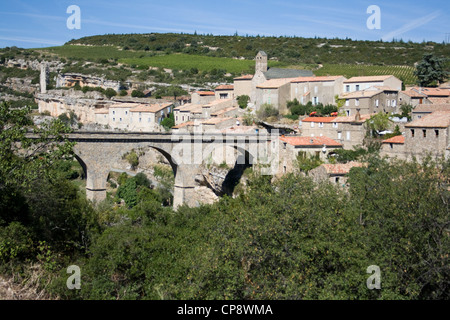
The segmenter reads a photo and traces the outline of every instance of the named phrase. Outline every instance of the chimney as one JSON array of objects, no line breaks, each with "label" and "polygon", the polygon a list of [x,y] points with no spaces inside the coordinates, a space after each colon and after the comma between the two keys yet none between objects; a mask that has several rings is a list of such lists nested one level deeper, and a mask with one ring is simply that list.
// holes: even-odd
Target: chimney
[{"label": "chimney", "polygon": [[355,117],[355,121],[360,121],[361,119],[360,110],[359,108],[355,110],[357,111]]}]

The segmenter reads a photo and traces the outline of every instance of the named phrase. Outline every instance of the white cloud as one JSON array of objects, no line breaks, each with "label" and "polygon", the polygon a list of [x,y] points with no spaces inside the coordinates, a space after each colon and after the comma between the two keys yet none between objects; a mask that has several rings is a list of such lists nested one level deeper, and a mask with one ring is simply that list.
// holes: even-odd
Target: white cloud
[{"label": "white cloud", "polygon": [[0,36],[0,40],[13,41],[18,42],[35,43],[48,45],[52,45],[59,46],[64,44],[65,43],[61,41],[57,41],[46,39],[33,38],[13,37],[8,37]]},{"label": "white cloud", "polygon": [[382,37],[383,42],[384,41],[389,41],[396,37],[400,36],[400,35],[415,29],[430,22],[436,18],[442,13],[439,10],[425,16],[412,21],[395,30],[388,33]]}]

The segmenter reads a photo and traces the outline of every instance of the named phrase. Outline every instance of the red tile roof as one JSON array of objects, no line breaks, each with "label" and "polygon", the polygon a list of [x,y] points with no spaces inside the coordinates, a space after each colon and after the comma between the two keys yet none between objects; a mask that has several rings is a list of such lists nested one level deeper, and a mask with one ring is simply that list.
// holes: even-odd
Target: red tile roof
[{"label": "red tile roof", "polygon": [[201,96],[211,96],[215,95],[215,93],[211,91],[197,91],[195,92]]},{"label": "red tile roof", "polygon": [[302,122],[317,122],[315,123],[321,122],[330,123],[328,122],[332,122],[338,117],[308,117],[304,119],[303,118]]},{"label": "red tile roof", "polygon": [[404,144],[405,142],[405,137],[401,135],[397,136],[395,136],[391,138],[384,140],[383,139],[383,143],[387,143],[400,144]]},{"label": "red tile roof", "polygon": [[134,107],[136,108],[131,109],[130,112],[142,112],[155,113],[160,111],[174,104],[170,103],[164,103],[166,104],[161,104],[143,105],[144,104]]},{"label": "red tile roof", "polygon": [[317,82],[334,81],[344,76],[315,76],[313,77],[301,77],[295,78],[291,80],[291,83],[312,82]]},{"label": "red tile roof", "polygon": [[232,90],[234,89],[234,85],[219,85],[219,86],[214,89],[216,90]]},{"label": "red tile roof", "polygon": [[323,145],[336,147],[340,147],[343,145],[332,139],[325,136],[315,137],[299,137],[295,136],[291,137],[287,136],[283,136],[279,138],[281,140],[290,144],[290,145],[297,146],[323,146]]},{"label": "red tile roof", "polygon": [[436,111],[420,119],[413,121],[412,122],[405,125],[405,127],[419,127],[442,128],[446,128],[450,126],[450,111]]},{"label": "red tile roof", "polygon": [[383,75],[381,76],[367,76],[353,77],[349,79],[344,81],[344,83],[349,83],[368,82],[377,82],[384,81],[391,77],[394,77],[391,75]]},{"label": "red tile roof", "polygon": [[437,88],[433,88],[423,87],[424,88],[415,87],[414,90],[421,92],[431,97],[449,97],[450,95],[450,90],[448,89]]}]

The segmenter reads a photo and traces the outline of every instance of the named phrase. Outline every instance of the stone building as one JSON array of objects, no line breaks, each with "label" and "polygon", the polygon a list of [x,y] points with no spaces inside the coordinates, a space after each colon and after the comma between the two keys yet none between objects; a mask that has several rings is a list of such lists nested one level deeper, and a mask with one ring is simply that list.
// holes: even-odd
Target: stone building
[{"label": "stone building", "polygon": [[353,77],[342,82],[344,86],[342,92],[347,93],[351,92],[364,90],[374,86],[388,87],[392,89],[396,89],[398,91],[402,91],[402,81],[392,75],[384,75],[380,76],[367,76]]},{"label": "stone building", "polygon": [[415,156],[419,160],[429,154],[432,156],[445,156],[446,150],[448,148],[449,144],[450,111],[437,111],[405,125],[406,132],[405,135],[405,157]]},{"label": "stone building", "polygon": [[253,75],[242,75],[244,76],[237,77],[232,80],[234,80],[233,84],[234,88],[234,95],[237,99],[240,96],[246,95],[250,97],[252,90],[252,83]]},{"label": "stone building", "polygon": [[216,99],[216,95],[215,92],[211,91],[197,91],[191,94],[191,103],[194,104],[205,104],[210,102]]},{"label": "stone building", "polygon": [[130,131],[152,132],[156,132],[162,130],[161,124],[162,120],[166,118],[172,111],[173,107],[173,103],[167,103],[163,104],[139,105],[130,110]]},{"label": "stone building", "polygon": [[221,85],[215,88],[215,98],[216,100],[223,99],[233,99],[235,98],[234,93],[234,86],[232,85]]},{"label": "stone building", "polygon": [[324,105],[331,104],[335,105],[335,97],[340,95],[342,91],[343,82],[347,79],[342,76],[319,76],[315,77],[300,77],[291,80],[291,87],[290,100],[297,99],[302,104],[306,104],[311,101],[314,105],[320,103]]},{"label": "stone building", "polygon": [[287,114],[288,110],[287,107],[287,103],[290,99],[290,80],[292,79],[286,78],[280,79],[274,79],[268,80],[256,86],[255,104],[258,110],[263,104],[268,104],[272,106],[278,110],[282,114]]},{"label": "stone building", "polygon": [[350,170],[355,167],[362,167],[366,165],[366,164],[358,162],[353,161],[343,164],[323,164],[316,168],[311,170],[308,174],[315,181],[319,183],[326,181],[328,181],[334,184],[345,186],[347,181]]},{"label": "stone building", "polygon": [[342,93],[339,98],[345,100],[345,103],[343,107],[348,117],[356,114],[357,109],[359,109],[361,114],[371,114],[381,112],[393,114],[398,113],[399,109],[398,98],[398,90],[387,87],[373,86],[375,87],[368,87],[367,89],[358,91],[346,92]]},{"label": "stone building", "polygon": [[327,158],[329,153],[342,148],[342,144],[326,136],[319,137],[289,136],[280,136],[280,152],[279,156],[280,162],[280,169],[279,173],[283,174],[287,172],[291,172],[294,170],[298,155],[302,157],[315,156],[325,161]]},{"label": "stone building", "polygon": [[407,158],[405,148],[405,137],[401,135],[400,135],[384,140],[383,140],[380,152],[381,157],[382,156],[386,156],[394,158],[396,158],[404,160]]},{"label": "stone building", "polygon": [[412,111],[412,120],[417,120],[422,118],[423,117],[436,111],[450,111],[450,103],[448,104],[420,104],[415,107]]}]

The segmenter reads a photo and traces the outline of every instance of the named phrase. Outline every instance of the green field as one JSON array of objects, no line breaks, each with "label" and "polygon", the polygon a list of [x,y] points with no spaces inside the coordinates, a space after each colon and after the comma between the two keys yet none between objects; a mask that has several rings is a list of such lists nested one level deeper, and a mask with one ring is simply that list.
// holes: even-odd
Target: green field
[{"label": "green field", "polygon": [[[120,59],[119,62],[131,65],[174,69],[181,70],[189,70],[194,67],[200,71],[210,71],[214,69],[221,70],[219,69],[225,70],[230,73],[237,74],[245,72],[253,72],[255,64],[254,60],[240,60],[229,58],[213,57],[196,55],[180,54],[171,54],[167,55],[160,55],[151,57],[137,58],[128,58]],[[270,62],[269,65],[273,67],[282,65],[280,62]]]},{"label": "green field", "polygon": [[333,64],[325,64],[322,68],[313,71],[317,76],[336,75],[342,75],[348,78],[356,76],[364,76],[387,75],[393,75],[400,79],[407,85],[416,84],[416,78],[413,73],[415,69],[409,66],[386,66],[364,65]]}]

